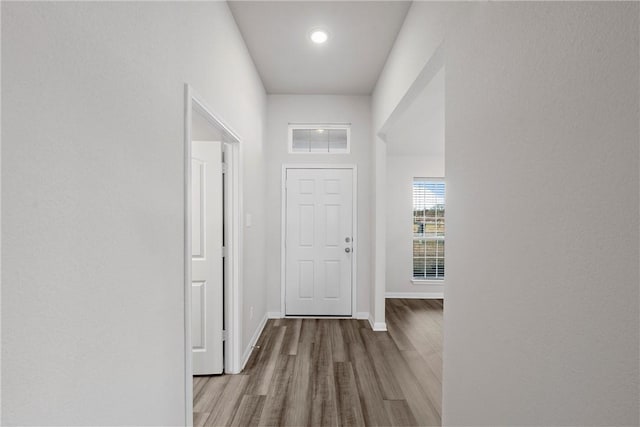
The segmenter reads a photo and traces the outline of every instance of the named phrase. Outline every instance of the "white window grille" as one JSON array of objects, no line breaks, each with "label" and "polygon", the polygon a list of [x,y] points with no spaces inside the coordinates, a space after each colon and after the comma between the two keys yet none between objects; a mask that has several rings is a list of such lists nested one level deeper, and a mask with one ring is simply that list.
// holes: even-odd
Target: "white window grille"
[{"label": "white window grille", "polygon": [[345,154],[350,153],[350,125],[346,124],[289,124],[289,153],[302,154],[332,154],[336,153]]}]

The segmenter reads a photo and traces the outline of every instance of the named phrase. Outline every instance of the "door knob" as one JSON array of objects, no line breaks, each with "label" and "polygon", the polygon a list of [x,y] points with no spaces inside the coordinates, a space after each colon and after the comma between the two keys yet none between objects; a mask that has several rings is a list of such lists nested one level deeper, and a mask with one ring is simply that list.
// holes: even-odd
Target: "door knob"
[{"label": "door knob", "polygon": [[346,243],[348,243],[352,240],[351,239],[350,237],[346,237],[345,240]]},{"label": "door knob", "polygon": [[347,253],[350,253],[351,252],[351,248],[347,248],[349,247],[345,248],[345,252]]}]

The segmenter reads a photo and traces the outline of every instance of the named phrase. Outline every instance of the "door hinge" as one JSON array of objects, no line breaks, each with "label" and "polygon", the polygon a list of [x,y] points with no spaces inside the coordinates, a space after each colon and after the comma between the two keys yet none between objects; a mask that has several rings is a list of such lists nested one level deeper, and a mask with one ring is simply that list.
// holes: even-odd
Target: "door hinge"
[{"label": "door hinge", "polygon": [[228,256],[228,250],[226,246],[222,246],[222,256],[223,258]]},{"label": "door hinge", "polygon": [[224,330],[222,332],[222,339],[223,341],[227,341],[228,339],[228,331]]},{"label": "door hinge", "polygon": [[222,163],[222,173],[224,174],[228,172],[228,167],[227,163]]}]

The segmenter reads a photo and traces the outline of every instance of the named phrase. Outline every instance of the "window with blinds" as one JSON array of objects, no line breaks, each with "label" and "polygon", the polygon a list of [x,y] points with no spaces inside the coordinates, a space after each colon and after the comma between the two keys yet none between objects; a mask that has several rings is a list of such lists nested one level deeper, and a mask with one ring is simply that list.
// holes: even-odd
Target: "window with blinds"
[{"label": "window with blinds", "polygon": [[445,183],[441,181],[421,178],[415,178],[413,182],[413,278],[419,280],[444,279],[445,265]]},{"label": "window with blinds", "polygon": [[289,125],[289,153],[296,153],[327,154],[330,153],[350,153],[350,127],[347,125]]}]

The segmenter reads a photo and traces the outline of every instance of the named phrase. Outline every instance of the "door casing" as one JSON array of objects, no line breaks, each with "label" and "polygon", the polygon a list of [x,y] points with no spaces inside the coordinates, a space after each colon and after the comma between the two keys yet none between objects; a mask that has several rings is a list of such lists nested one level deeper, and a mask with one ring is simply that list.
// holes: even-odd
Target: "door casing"
[{"label": "door casing", "polygon": [[[353,253],[352,260],[352,273],[351,277],[352,291],[352,307],[351,314],[348,318],[357,318],[356,312],[357,302],[357,260],[359,252],[358,247],[359,240],[357,231],[358,219],[357,203],[358,199],[357,192],[357,165],[353,164],[283,164],[282,168],[281,187],[281,275],[281,308],[280,317],[289,317],[293,318],[301,316],[286,316],[285,308],[286,292],[286,189],[287,169],[347,169],[352,170],[353,179],[352,184],[352,191],[353,195],[352,200],[353,205],[352,210],[353,221],[352,226],[353,234],[352,239],[352,249]],[[306,318],[312,318],[315,316],[303,316]],[[341,318],[338,316],[330,316],[333,318]]]}]

